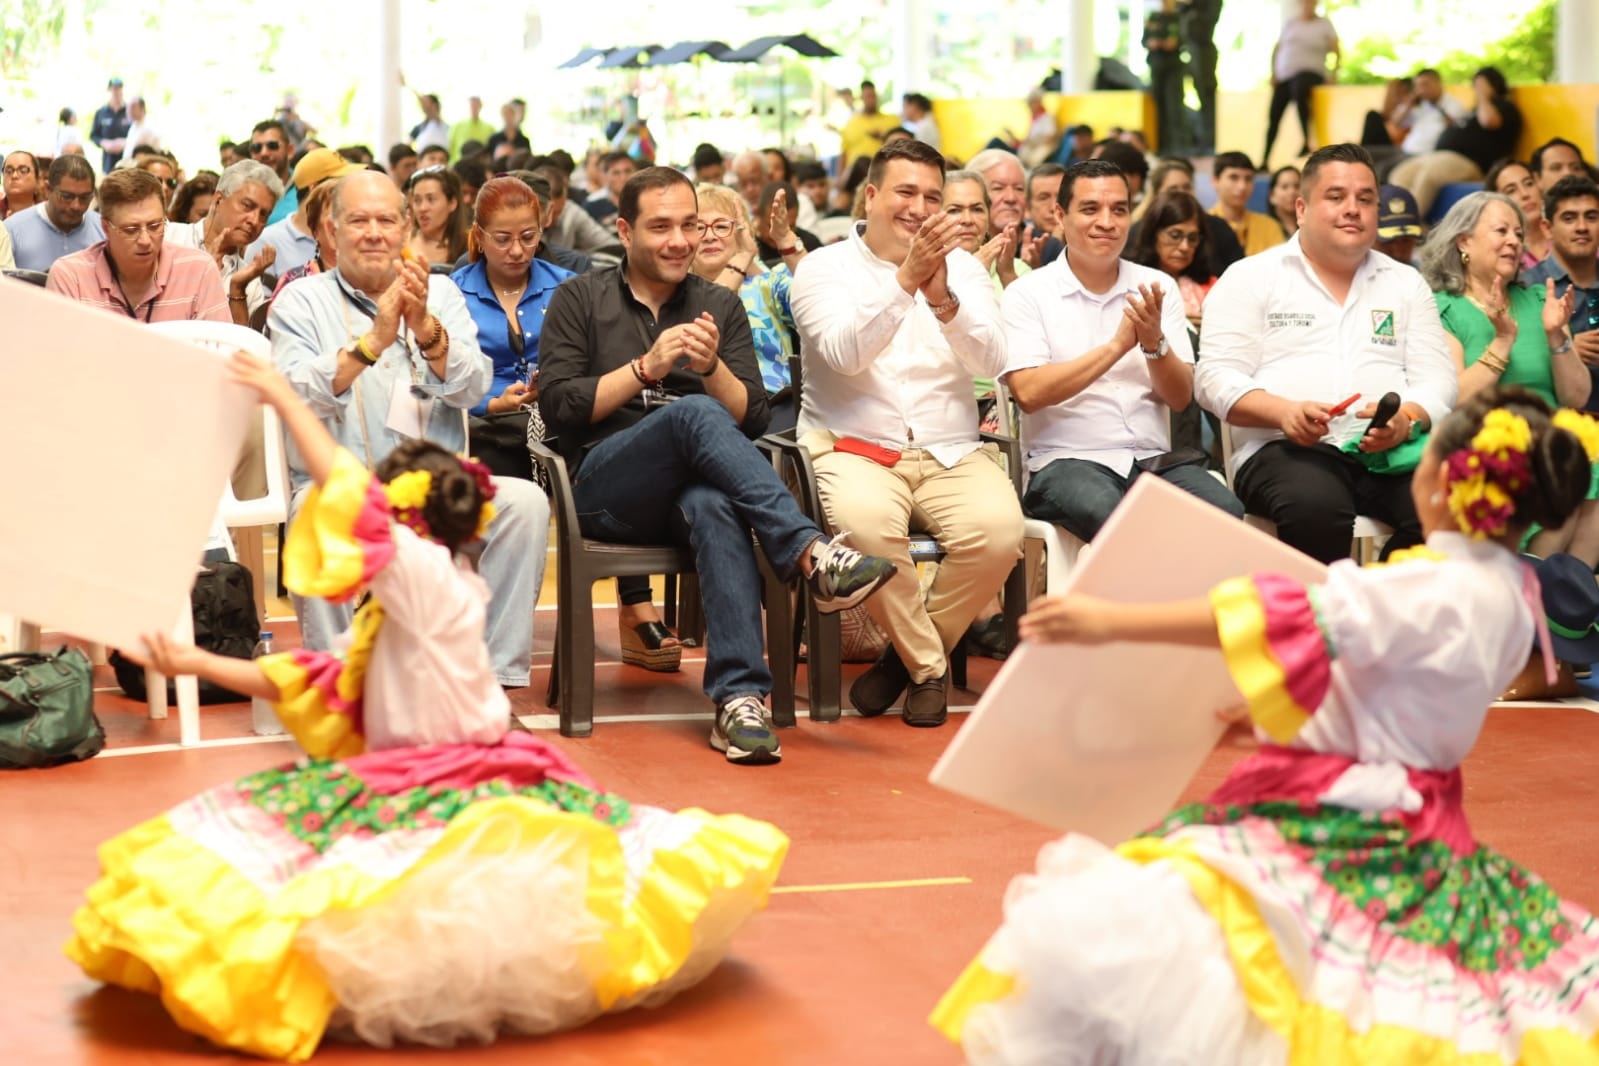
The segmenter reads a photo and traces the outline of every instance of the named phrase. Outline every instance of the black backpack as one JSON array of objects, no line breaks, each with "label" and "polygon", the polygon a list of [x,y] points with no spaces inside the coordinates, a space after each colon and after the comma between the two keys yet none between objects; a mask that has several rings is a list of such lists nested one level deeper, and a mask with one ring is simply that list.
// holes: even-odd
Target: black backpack
[{"label": "black backpack", "polygon": [[[255,607],[252,576],[244,566],[231,560],[204,564],[190,593],[196,646],[220,655],[242,659],[251,659],[260,633],[260,620]],[[142,701],[148,697],[144,670],[115,651],[109,659],[119,685],[129,697]],[[201,678],[199,682],[199,700],[203,704],[245,701],[249,698]],[[174,681],[167,678],[169,702],[176,702]]]}]

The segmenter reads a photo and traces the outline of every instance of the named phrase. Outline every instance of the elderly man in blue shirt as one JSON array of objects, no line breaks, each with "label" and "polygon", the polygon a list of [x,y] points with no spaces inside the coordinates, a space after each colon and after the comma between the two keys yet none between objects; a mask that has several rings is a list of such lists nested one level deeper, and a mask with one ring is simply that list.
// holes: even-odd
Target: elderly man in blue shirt
[{"label": "elderly man in blue shirt", "polygon": [[[337,441],[371,469],[405,439],[421,437],[460,453],[466,446],[464,412],[482,400],[490,388],[493,368],[477,344],[476,330],[460,292],[450,280],[400,258],[405,236],[405,208],[393,183],[377,172],[362,172],[340,179],[331,204],[339,266],[283,289],[268,318],[276,365],[321,418]],[[498,515],[488,528],[479,570],[491,590],[486,631],[492,662],[501,684],[514,688],[528,684],[534,610],[542,576],[550,512],[544,495],[530,482],[496,477]],[[295,604],[306,648],[326,649],[349,622],[350,607],[296,597]],[[311,483],[291,448],[292,518]]]}]

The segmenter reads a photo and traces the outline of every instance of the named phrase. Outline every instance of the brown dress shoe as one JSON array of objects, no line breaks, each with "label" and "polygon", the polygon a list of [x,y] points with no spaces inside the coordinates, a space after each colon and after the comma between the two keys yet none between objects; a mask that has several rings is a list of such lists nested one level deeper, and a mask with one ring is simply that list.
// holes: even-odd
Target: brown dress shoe
[{"label": "brown dress shoe", "polygon": [[903,713],[903,720],[908,725],[919,727],[934,727],[943,725],[947,719],[947,685],[948,675],[947,671],[942,676],[922,682],[914,682],[910,684]]},{"label": "brown dress shoe", "polygon": [[909,682],[909,673],[892,644],[887,644],[872,667],[855,680],[848,691],[851,704],[863,718],[880,716],[893,706]]}]

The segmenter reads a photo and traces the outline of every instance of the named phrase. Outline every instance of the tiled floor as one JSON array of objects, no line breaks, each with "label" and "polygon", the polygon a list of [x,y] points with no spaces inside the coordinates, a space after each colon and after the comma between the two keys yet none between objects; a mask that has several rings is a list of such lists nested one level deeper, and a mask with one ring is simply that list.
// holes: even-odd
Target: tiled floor
[{"label": "tiled floor", "polygon": [[[801,724],[783,734],[784,762],[776,767],[732,767],[707,747],[708,707],[699,691],[702,651],[691,651],[678,675],[655,675],[620,666],[613,609],[597,613],[600,705],[592,738],[560,742],[602,784],[640,802],[741,812],[772,821],[792,837],[793,846],[771,906],[741,933],[727,962],[701,986],[663,1008],[610,1018],[577,1033],[444,1052],[327,1046],[315,1061],[331,1063],[427,1062],[587,1064],[941,1064],[960,1059],[927,1025],[925,1015],[996,922],[1006,882],[1029,865],[1048,831],[933,788],[926,775],[964,719],[958,713],[943,730],[909,730],[896,718]],[[96,699],[111,742],[103,756],[73,767],[0,775],[0,1063],[164,1066],[220,1060],[224,1055],[175,1027],[155,1000],[89,983],[61,953],[72,911],[96,872],[95,844],[198,790],[292,757],[290,743],[250,737],[246,705],[204,708],[201,749],[178,750],[176,718],[152,723],[139,705],[107,690]],[[1468,810],[1479,836],[1544,874],[1558,891],[1599,908],[1599,860],[1591,822],[1596,796],[1588,753],[1599,740],[1598,704],[1586,700],[1576,706],[1497,708],[1466,768]],[[540,609],[533,685],[512,695],[515,709],[536,729],[553,721],[543,704],[553,613]],[[1236,730],[1217,749],[1184,795],[1202,796],[1254,742]],[[971,685],[980,692],[998,664],[973,659]],[[295,642],[291,623],[275,625],[281,648]],[[506,921],[537,920],[537,900],[526,911]],[[970,706],[978,693],[962,692],[954,702]]]}]

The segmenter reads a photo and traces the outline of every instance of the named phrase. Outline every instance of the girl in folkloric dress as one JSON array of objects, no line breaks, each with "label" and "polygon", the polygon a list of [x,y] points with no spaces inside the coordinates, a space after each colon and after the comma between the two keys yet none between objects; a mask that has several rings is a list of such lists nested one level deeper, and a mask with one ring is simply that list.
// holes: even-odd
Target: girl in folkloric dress
[{"label": "girl in folkloric dress", "polygon": [[1023,620],[1024,637],[1085,643],[1125,640],[1221,647],[1263,745],[1207,801],[1179,809],[1157,827],[1111,851],[1075,835],[1045,846],[1037,873],[1017,879],[1007,895],[1004,924],[938,1007],[932,1020],[977,1063],[1316,1064],[1599,1063],[1599,922],[1520,866],[1476,842],[1464,817],[1460,769],[1495,698],[1522,666],[1542,619],[1535,578],[1514,552],[1529,522],[1558,526],[1585,498],[1597,427],[1569,410],[1555,415],[1531,392],[1485,389],[1440,423],[1412,480],[1427,543],[1373,569],[1337,562],[1318,586],[1266,573],[1229,580],[1201,601],[1125,606],[1078,596],[1052,597]]},{"label": "girl in folkloric dress", "polygon": [[491,669],[483,634],[488,587],[456,557],[493,518],[489,472],[426,442],[408,442],[370,473],[340,448],[269,363],[237,353],[234,376],[278,411],[317,482],[285,544],[287,583],[297,593],[343,599],[369,592],[338,654],[299,651],[251,661],[227,659],[149,636],[150,659],[166,674],[195,673],[270,700],[308,757],[214,788],[110,840],[100,848],[102,872],[76,916],[67,953],[93,978],[158,995],[178,1024],[221,1045],[289,1062],[308,1059],[329,1030],[377,1044],[487,1042],[501,1032],[540,1033],[581,1024],[606,1011],[664,1000],[710,973],[743,920],[763,905],[786,852],[787,839],[771,825],[742,818],[635,806],[599,789],[556,748],[510,727],[510,706]]}]

